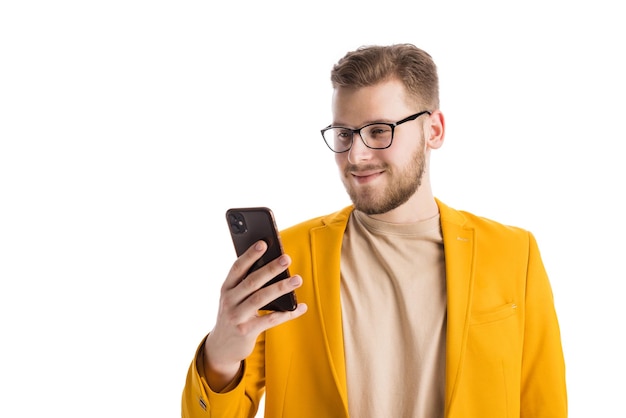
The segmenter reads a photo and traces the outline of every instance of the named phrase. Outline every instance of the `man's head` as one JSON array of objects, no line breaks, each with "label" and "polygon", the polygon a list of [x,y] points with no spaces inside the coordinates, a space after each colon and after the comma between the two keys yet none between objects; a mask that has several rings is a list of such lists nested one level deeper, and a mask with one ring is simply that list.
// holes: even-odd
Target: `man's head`
[{"label": "man's head", "polygon": [[439,109],[439,90],[437,70],[436,65],[429,54],[411,44],[397,44],[389,46],[364,46],[348,53],[334,66],[331,72],[331,80],[334,90],[339,87],[356,88],[370,86],[395,77],[404,84],[409,97],[415,101],[416,106],[434,111]]},{"label": "man's head", "polygon": [[428,54],[411,45],[402,45],[363,47],[344,56],[332,69],[331,78],[334,90],[333,101],[333,124],[323,132],[326,142],[335,152],[336,161],[345,187],[356,208],[371,215],[384,214],[401,211],[414,212],[420,208],[420,202],[433,201],[428,175],[428,159],[430,150],[440,147],[443,140],[443,116],[439,110],[438,81],[435,65]]}]

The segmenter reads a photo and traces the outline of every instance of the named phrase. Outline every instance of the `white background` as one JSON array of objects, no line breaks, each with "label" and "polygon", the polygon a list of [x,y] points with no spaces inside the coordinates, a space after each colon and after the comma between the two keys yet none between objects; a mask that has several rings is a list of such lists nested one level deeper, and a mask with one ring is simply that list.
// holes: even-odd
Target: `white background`
[{"label": "white background", "polygon": [[0,417],[179,417],[180,395],[195,348],[214,322],[219,288],[234,257],[223,214],[228,207],[262,205],[273,208],[280,228],[348,205],[330,152],[318,132],[330,122],[330,68],[344,53],[364,44],[414,43],[432,54],[440,69],[441,107],[447,119],[446,144],[431,157],[434,194],[451,206],[526,228],[536,234],[552,283],[562,328],[572,418],[617,416],[623,408],[625,361],[623,292],[626,231],[623,218],[626,72],[623,15],[617,1],[435,2],[401,1],[236,2],[172,1],[15,1],[0,6]]}]

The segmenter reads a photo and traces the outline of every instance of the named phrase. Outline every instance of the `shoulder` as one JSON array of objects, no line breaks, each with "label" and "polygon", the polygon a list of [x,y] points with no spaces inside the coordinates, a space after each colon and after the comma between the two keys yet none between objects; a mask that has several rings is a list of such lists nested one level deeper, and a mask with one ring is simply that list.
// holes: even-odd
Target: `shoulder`
[{"label": "shoulder", "polygon": [[338,211],[309,219],[289,227],[281,231],[281,235],[285,237],[290,237],[308,233],[313,230],[320,228],[338,228],[345,229],[348,220],[353,209],[353,206],[348,206]]},{"label": "shoulder", "polygon": [[311,262],[311,258],[315,248],[325,251],[326,256],[333,254],[338,256],[340,252],[342,239],[348,220],[352,211],[352,206],[348,206],[336,212],[329,214],[309,219],[287,228],[281,231],[281,239],[285,252],[289,254],[298,263],[296,270],[301,272],[305,271],[309,268],[306,263]]},{"label": "shoulder", "polygon": [[476,261],[483,269],[488,265],[496,271],[511,271],[517,269],[524,272],[530,260],[540,259],[539,247],[533,234],[528,230],[518,226],[508,225],[483,216],[479,216],[470,212],[450,208],[442,204],[440,208],[441,224],[444,246],[450,254],[447,255],[457,254],[457,250],[466,251],[465,243],[472,242],[471,247]]},{"label": "shoulder", "polygon": [[532,234],[527,230],[519,226],[505,224],[489,218],[466,211],[451,208],[440,201],[437,201],[440,211],[442,227],[444,231],[453,227],[457,227],[466,230],[473,230],[477,237],[488,237],[492,239],[509,239],[527,241],[532,238]]}]

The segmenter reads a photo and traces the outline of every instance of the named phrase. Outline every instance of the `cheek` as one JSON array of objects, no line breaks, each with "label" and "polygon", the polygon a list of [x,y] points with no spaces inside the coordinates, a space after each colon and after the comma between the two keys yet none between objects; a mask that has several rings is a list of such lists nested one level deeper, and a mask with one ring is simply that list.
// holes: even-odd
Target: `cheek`
[{"label": "cheek", "polygon": [[335,157],[335,162],[339,169],[342,169],[345,165],[347,161],[347,158],[348,152],[344,153],[336,153],[334,159]]},{"label": "cheek", "polygon": [[392,147],[386,150],[382,160],[386,163],[393,166],[404,166],[411,158],[411,157],[415,151],[414,149],[400,149],[400,147],[394,149],[392,145]]},{"label": "cheek", "polygon": [[413,161],[418,153],[424,153],[424,142],[416,138],[410,143],[402,143],[406,146],[401,147],[401,146],[394,148],[393,145],[387,150],[385,150],[389,152],[386,155],[387,162],[399,166],[403,166]]}]

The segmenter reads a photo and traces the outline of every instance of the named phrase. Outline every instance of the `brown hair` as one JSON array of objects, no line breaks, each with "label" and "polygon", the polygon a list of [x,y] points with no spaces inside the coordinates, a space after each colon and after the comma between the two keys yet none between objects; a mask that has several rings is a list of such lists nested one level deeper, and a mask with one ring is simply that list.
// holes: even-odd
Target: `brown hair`
[{"label": "brown hair", "polygon": [[432,57],[427,53],[411,44],[396,44],[388,46],[363,46],[354,51],[349,52],[335,64],[331,72],[331,80],[333,88],[344,87],[353,88],[371,86],[394,77],[403,82],[410,96],[414,98],[418,104],[431,111],[439,109],[439,93],[437,69]]}]

